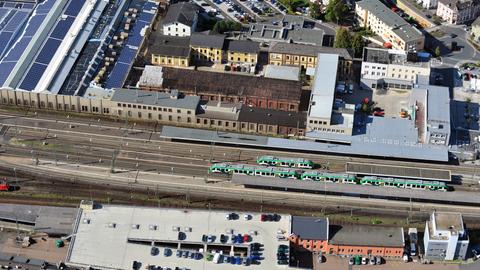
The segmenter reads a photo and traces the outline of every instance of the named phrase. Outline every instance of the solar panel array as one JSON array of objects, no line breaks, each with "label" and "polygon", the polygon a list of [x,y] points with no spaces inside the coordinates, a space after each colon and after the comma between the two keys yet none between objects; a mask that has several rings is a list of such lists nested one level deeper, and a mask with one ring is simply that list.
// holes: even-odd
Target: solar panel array
[{"label": "solar panel array", "polygon": [[127,77],[131,67],[144,38],[144,29],[151,24],[155,16],[158,3],[146,1],[140,11],[138,18],[129,34],[125,45],[121,51],[119,57],[105,83],[105,88],[121,88],[123,85]]},{"label": "solar panel array", "polygon": [[0,61],[0,85],[3,85],[10,74],[13,70],[20,58],[24,53],[33,36],[38,32],[40,26],[43,22],[56,0],[46,0],[37,5],[33,14],[29,17],[25,27],[21,35],[15,42],[12,46],[2,57]]},{"label": "solar panel array", "polygon": [[42,77],[52,59],[71,27],[76,17],[79,13],[87,0],[70,0],[65,9],[61,18],[57,23],[43,45],[43,46],[33,62],[34,62],[30,68],[25,74],[24,78],[19,87],[21,89],[30,91],[34,89]]},{"label": "solar panel array", "polygon": [[[19,31],[22,29],[29,15],[31,10],[26,9],[22,9],[22,4],[17,7],[14,5],[10,7],[5,5],[2,7],[0,7],[0,59],[12,44]],[[13,2],[8,4],[14,4]]]}]

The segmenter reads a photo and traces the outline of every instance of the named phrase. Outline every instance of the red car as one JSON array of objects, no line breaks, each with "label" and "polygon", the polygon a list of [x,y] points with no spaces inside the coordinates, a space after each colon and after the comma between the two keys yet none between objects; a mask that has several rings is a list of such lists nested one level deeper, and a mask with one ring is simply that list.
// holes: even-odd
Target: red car
[{"label": "red car", "polygon": [[250,240],[250,236],[248,234],[244,234],[243,237],[243,241],[245,242],[249,242]]},{"label": "red car", "polygon": [[0,191],[9,191],[10,188],[7,182],[5,181],[0,181]]}]

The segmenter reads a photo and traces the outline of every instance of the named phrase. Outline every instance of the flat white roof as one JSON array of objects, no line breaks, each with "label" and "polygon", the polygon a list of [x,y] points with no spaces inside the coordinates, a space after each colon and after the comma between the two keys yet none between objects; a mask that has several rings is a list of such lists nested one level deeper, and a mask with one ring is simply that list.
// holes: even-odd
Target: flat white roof
[{"label": "flat white roof", "polygon": [[319,53],[317,64],[310,103],[309,117],[324,118],[330,118],[332,113],[335,90],[336,84],[338,61],[339,56],[335,54],[323,54]]},{"label": "flat white roof", "polygon": [[[235,220],[226,220],[226,214],[232,212],[136,207],[103,205],[99,208],[92,210],[83,210],[78,221],[66,260],[67,264],[80,267],[91,266],[97,269],[132,269],[133,261],[141,262],[141,269],[148,265],[167,267],[185,267],[189,269],[240,269],[244,267],[251,269],[278,269],[276,256],[278,245],[289,243],[286,241],[279,241],[276,237],[278,230],[283,230],[286,238],[291,232],[291,215],[282,215],[278,222],[260,222],[260,213],[250,213],[251,219],[245,221],[243,212],[236,212],[239,218]],[[233,265],[225,263],[216,264],[205,259],[212,249],[218,250],[223,248],[225,254],[229,257],[229,251],[235,247],[235,256],[246,256],[248,244],[231,244],[229,230],[237,234],[248,234],[255,230],[258,235],[251,235],[252,241],[264,244],[260,263],[248,266]],[[209,253],[203,253],[203,259],[177,258],[176,253],[178,249],[198,252],[201,247]],[[203,234],[216,236],[214,243],[206,245],[202,240]],[[168,243],[173,253],[170,257],[164,255],[165,245],[162,243]],[[152,240],[160,252],[156,255],[152,256],[150,252]],[[219,241],[221,233],[228,236],[228,244],[223,244]],[[185,240],[178,240],[179,231],[185,233]],[[289,268],[282,266],[283,270]]]}]

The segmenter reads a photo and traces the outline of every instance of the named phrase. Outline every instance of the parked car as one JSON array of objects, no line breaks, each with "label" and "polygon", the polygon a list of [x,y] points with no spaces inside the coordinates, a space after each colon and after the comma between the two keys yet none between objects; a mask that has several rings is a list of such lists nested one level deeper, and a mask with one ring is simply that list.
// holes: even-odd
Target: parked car
[{"label": "parked car", "polygon": [[473,256],[475,259],[479,259],[480,257],[480,253],[477,249],[473,249],[471,250],[473,255]]},{"label": "parked car", "polygon": [[164,251],[164,253],[163,253],[165,257],[168,257],[172,255],[172,250],[168,248],[165,248]]},{"label": "parked car", "polygon": [[354,258],[353,257],[349,257],[349,265],[353,265],[354,263]]},{"label": "parked car", "polygon": [[366,265],[368,262],[368,258],[366,257],[362,257],[361,263],[362,265]]},{"label": "parked car", "polygon": [[383,261],[382,257],[378,256],[376,258],[375,256],[375,261],[376,265],[380,265],[384,262]]}]

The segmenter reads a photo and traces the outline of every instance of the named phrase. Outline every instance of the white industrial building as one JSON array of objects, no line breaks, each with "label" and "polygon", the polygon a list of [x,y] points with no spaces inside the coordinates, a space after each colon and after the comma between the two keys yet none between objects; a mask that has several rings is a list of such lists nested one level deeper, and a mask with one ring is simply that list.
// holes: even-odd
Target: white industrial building
[{"label": "white industrial building", "polygon": [[198,21],[198,9],[196,5],[192,3],[188,2],[181,2],[174,4],[170,5],[167,14],[162,22],[163,26],[163,35],[186,37],[187,36],[191,36],[192,33],[195,32]]},{"label": "white industrial building", "polygon": [[346,104],[341,100],[336,100],[335,95],[337,84],[337,75],[338,71],[339,55],[333,54],[318,54],[317,66],[315,72],[314,79],[308,112],[307,125],[307,132],[316,131],[326,133],[332,133],[348,135],[352,135],[353,124],[354,120],[354,105],[350,104]]},{"label": "white industrial building", "polygon": [[426,222],[424,238],[425,256],[427,258],[439,260],[454,260],[459,259],[464,260],[466,256],[469,243],[468,235],[463,223],[463,219],[461,213],[449,213],[433,212],[431,215],[430,220]]}]

